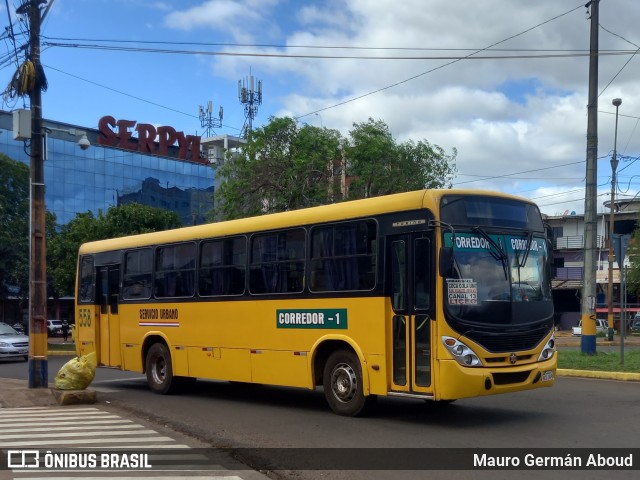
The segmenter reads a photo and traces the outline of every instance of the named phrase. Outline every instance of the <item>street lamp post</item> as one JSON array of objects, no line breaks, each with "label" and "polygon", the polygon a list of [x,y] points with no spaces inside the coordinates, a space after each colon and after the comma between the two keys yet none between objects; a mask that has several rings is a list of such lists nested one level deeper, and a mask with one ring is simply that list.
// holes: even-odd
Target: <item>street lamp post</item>
[{"label": "street lamp post", "polygon": [[[608,323],[607,340],[612,341],[614,333],[613,295],[613,267],[614,257],[613,246],[614,224],[615,200],[616,171],[618,166],[617,149],[618,109],[622,102],[621,98],[615,98],[612,103],[616,108],[614,140],[614,147],[611,162],[612,175],[611,182],[610,215],[609,221],[608,258],[608,286],[607,291],[608,313]],[[623,265],[620,260],[618,265]]]}]

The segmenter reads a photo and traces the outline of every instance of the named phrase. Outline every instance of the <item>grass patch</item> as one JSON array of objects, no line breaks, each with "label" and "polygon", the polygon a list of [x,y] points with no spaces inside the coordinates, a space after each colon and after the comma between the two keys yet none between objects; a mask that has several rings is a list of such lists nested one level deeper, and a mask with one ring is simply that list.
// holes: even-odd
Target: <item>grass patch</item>
[{"label": "grass patch", "polygon": [[620,372],[640,372],[640,349],[630,349],[624,351],[624,364],[620,364],[620,351],[607,353],[596,351],[596,355],[587,355],[579,351],[567,350],[562,350],[558,351],[558,368],[569,369]]},{"label": "grass patch", "polygon": [[55,351],[74,352],[76,351],[75,344],[73,343],[49,343],[48,346],[48,350],[51,351]]}]

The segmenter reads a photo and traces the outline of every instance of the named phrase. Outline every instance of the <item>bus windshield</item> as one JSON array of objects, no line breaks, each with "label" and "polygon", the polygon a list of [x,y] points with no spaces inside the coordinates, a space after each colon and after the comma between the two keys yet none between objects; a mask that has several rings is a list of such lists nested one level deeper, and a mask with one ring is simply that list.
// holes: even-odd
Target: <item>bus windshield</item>
[{"label": "bus windshield", "polygon": [[458,233],[444,233],[444,245],[453,247],[454,268],[452,274],[444,282],[444,300],[445,310],[453,322],[469,322],[488,324],[518,324],[531,323],[543,319],[547,321],[552,312],[552,302],[547,244],[544,238],[531,232],[521,235],[488,233],[479,227],[475,227],[468,232]]}]

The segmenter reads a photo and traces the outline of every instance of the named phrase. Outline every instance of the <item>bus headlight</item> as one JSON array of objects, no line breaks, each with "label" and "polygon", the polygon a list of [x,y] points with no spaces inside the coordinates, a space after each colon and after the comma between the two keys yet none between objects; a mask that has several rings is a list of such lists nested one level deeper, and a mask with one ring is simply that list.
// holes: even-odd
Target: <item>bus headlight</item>
[{"label": "bus headlight", "polygon": [[473,350],[463,343],[456,339],[448,336],[442,336],[442,342],[446,349],[450,352],[453,357],[460,365],[470,367],[481,366],[480,360]]},{"label": "bus headlight", "polygon": [[552,358],[556,350],[555,345],[555,338],[553,334],[546,344],[539,356],[537,361],[544,361],[549,359]]}]

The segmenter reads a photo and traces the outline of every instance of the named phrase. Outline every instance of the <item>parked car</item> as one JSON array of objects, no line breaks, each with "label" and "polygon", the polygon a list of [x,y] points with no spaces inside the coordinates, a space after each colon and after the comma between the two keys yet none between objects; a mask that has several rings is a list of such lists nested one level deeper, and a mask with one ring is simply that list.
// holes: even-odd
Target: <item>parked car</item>
[{"label": "parked car", "polygon": [[13,327],[5,323],[0,323],[0,358],[12,358],[21,357],[28,361],[29,343],[29,337],[16,331]]},{"label": "parked car", "polygon": [[58,335],[62,335],[62,321],[60,320],[55,320],[49,319],[51,320],[47,320],[47,327],[48,335],[53,336]]},{"label": "parked car", "polygon": [[631,326],[631,334],[634,335],[640,335],[640,317],[636,316],[632,321]]},{"label": "parked car", "polygon": [[[603,319],[596,319],[596,334],[601,333],[607,333],[608,327],[607,320]],[[582,333],[582,322],[581,320],[577,327],[572,327],[572,334],[575,336],[580,336]]]}]

